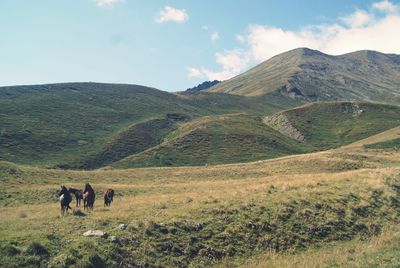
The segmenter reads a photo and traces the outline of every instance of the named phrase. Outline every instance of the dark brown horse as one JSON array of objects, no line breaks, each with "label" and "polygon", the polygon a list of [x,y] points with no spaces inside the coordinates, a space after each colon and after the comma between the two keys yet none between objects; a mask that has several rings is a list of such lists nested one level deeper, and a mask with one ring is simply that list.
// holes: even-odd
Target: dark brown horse
[{"label": "dark brown horse", "polygon": [[104,207],[109,206],[110,206],[113,201],[114,191],[113,189],[109,189],[105,191],[104,196]]},{"label": "dark brown horse", "polygon": [[84,209],[90,210],[89,209],[93,210],[93,208],[95,200],[95,192],[89,183],[86,183],[85,186],[83,193]]},{"label": "dark brown horse", "polygon": [[83,201],[83,191],[78,189],[73,188],[69,188],[68,191],[75,196],[76,200],[76,207],[80,206],[81,202],[82,199]]},{"label": "dark brown horse", "polygon": [[59,196],[61,208],[61,213],[63,216],[65,212],[68,212],[68,209],[73,209],[68,205],[71,203],[72,199],[70,194],[67,188],[63,185],[62,185],[59,192]]}]

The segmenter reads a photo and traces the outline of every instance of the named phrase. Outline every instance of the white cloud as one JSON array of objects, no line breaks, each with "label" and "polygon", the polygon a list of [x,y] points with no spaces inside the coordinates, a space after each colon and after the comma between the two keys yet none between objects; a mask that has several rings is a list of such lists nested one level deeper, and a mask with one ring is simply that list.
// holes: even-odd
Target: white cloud
[{"label": "white cloud", "polygon": [[161,10],[155,20],[155,21],[159,23],[172,22],[182,23],[186,22],[189,18],[189,16],[186,11],[185,9],[177,9],[170,6],[165,6],[163,10]]},{"label": "white cloud", "polygon": [[126,0],[93,0],[96,4],[97,6],[104,7],[108,7],[106,6],[110,7],[118,3],[122,3]]},{"label": "white cloud", "polygon": [[238,35],[240,34],[236,35],[236,40],[240,43],[245,43],[246,42],[246,38],[242,35]]},{"label": "white cloud", "polygon": [[209,26],[208,25],[204,25],[200,28],[204,31],[208,31],[209,30]]},{"label": "white cloud", "polygon": [[384,1],[374,3],[372,6],[373,8],[383,12],[386,12],[393,13],[399,10],[399,7],[395,5],[389,1],[388,0],[384,0]]},{"label": "white cloud", "polygon": [[191,78],[193,77],[200,78],[204,77],[204,76],[200,69],[190,67],[188,68],[187,69],[187,76]]},{"label": "white cloud", "polygon": [[213,32],[210,37],[211,40],[214,41],[218,40],[220,37],[219,33],[217,32]]},{"label": "white cloud", "polygon": [[205,78],[209,80],[225,80],[230,78],[235,75],[239,74],[240,72],[248,63],[245,59],[246,57],[243,51],[237,49],[237,50],[226,51],[223,53],[216,53],[216,60],[218,64],[222,66],[223,70],[215,72],[207,69],[203,67],[199,68],[187,68],[187,73],[188,77]]},{"label": "white cloud", "polygon": [[250,64],[254,65],[286,51],[300,47],[306,47],[319,50],[326,53],[336,55],[354,51],[367,49],[380,51],[386,53],[400,53],[400,22],[399,5],[395,5],[387,0],[382,2],[374,3],[369,11],[361,10],[357,10],[344,18],[338,18],[338,23],[305,26],[297,31],[293,31],[287,30],[277,27],[265,25],[250,25],[246,34],[236,36],[238,43],[242,48],[232,50],[222,53],[216,53],[216,63],[221,66],[222,71],[211,71],[205,68],[198,69],[203,77],[211,79],[217,76],[226,79],[230,78],[248,68]]},{"label": "white cloud", "polygon": [[354,28],[366,26],[368,24],[372,22],[373,18],[373,16],[367,12],[362,10],[357,10],[357,11],[350,15],[341,19],[350,27],[354,27]]}]

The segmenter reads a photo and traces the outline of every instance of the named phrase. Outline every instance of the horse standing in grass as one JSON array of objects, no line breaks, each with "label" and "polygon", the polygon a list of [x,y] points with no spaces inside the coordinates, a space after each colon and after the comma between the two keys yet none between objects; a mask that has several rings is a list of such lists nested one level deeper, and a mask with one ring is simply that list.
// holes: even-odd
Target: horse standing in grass
[{"label": "horse standing in grass", "polygon": [[89,209],[93,210],[93,206],[95,201],[95,192],[89,183],[86,183],[85,186],[83,193],[84,209],[90,210]]},{"label": "horse standing in grass", "polygon": [[113,189],[109,189],[105,191],[104,196],[104,207],[108,206],[109,207],[113,201],[114,191]]},{"label": "horse standing in grass", "polygon": [[69,188],[68,190],[72,195],[73,193],[76,199],[76,207],[80,206],[81,202],[82,199],[83,201],[83,191],[78,189],[73,188]]},{"label": "horse standing in grass", "polygon": [[65,212],[68,212],[68,209],[73,209],[68,205],[71,203],[72,199],[70,194],[67,188],[63,185],[62,185],[59,192],[59,196],[61,208],[61,213],[63,216]]}]

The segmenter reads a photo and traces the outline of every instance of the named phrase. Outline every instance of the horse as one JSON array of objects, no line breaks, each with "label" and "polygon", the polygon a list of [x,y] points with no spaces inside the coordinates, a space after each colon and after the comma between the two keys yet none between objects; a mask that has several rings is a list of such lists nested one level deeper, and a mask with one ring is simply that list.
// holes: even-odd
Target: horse
[{"label": "horse", "polygon": [[113,201],[114,191],[113,189],[109,189],[105,191],[104,196],[104,207],[108,206],[109,207]]},{"label": "horse", "polygon": [[90,210],[89,209],[93,210],[93,206],[95,201],[95,192],[89,183],[86,183],[85,186],[83,193],[84,209]]},{"label": "horse", "polygon": [[68,208],[69,209],[73,210],[72,209],[69,205],[71,203],[72,199],[70,194],[67,188],[63,185],[62,185],[59,192],[59,196],[61,208],[61,213],[63,216],[65,212],[68,212]]},{"label": "horse", "polygon": [[75,195],[76,201],[76,207],[80,206],[81,202],[82,199],[83,201],[83,191],[78,189],[73,188],[69,188],[68,190],[70,193]]}]

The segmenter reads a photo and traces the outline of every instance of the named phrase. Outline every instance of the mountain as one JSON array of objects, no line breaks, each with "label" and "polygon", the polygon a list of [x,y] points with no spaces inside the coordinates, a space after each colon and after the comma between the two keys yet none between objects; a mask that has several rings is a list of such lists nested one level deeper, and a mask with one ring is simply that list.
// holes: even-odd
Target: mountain
[{"label": "mountain", "polygon": [[318,51],[305,48],[298,48],[273,57],[246,72],[212,87],[208,91],[248,96],[259,96],[273,92],[278,93],[289,98],[301,99],[305,101],[336,100],[356,100],[400,103],[400,55],[386,54],[374,51],[359,51],[338,56],[328,55]]},{"label": "mountain", "polygon": [[44,85],[0,87],[0,160],[23,164],[81,168],[95,168],[119,160],[131,154],[137,153],[160,143],[165,135],[176,128],[179,122],[202,116],[241,112],[246,112],[257,115],[270,114],[284,108],[297,106],[298,102],[288,102],[279,96],[271,96],[267,99],[226,94],[201,92],[197,93],[170,93],[151,88],[135,85],[87,83],[65,83]]},{"label": "mountain", "polygon": [[19,164],[78,169],[93,169],[108,166],[123,167],[196,165],[244,162],[339,147],[399,125],[400,107],[387,104],[400,104],[400,56],[370,51],[361,51],[334,57],[311,49],[296,49],[275,57],[241,75],[216,85],[207,90],[172,93],[137,85],[90,83],[70,83],[24,86],[0,87],[0,161],[7,161]]},{"label": "mountain", "polygon": [[244,114],[235,114],[203,117],[180,124],[178,128],[167,136],[161,144],[112,164],[113,167],[124,168],[151,166],[177,166],[215,164],[245,162],[282,156],[336,148],[371,136],[386,130],[400,125],[400,107],[380,104],[353,102],[321,102],[307,105],[277,113],[264,118],[251,116]]},{"label": "mountain", "polygon": [[190,92],[196,92],[205,90],[211,88],[211,87],[216,85],[220,83],[222,81],[215,80],[213,81],[206,81],[194,87],[190,88],[185,91]]}]

